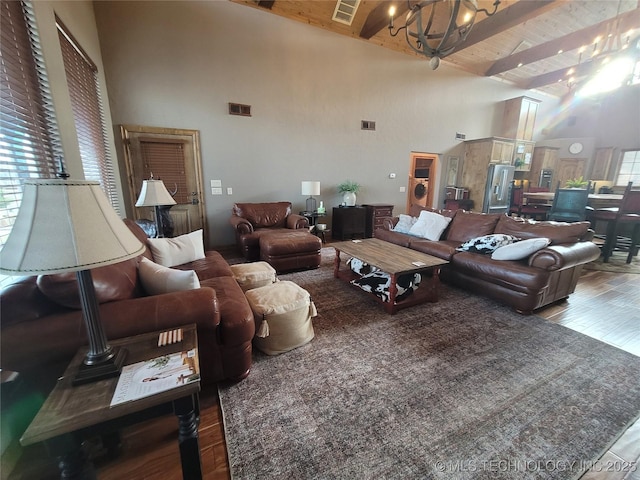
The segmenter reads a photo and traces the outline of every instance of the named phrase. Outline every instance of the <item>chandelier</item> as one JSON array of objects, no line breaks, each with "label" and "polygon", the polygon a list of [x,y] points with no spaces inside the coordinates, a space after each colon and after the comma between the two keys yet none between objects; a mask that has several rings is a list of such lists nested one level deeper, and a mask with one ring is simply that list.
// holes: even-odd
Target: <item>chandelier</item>
[{"label": "chandelier", "polygon": [[501,0],[495,0],[492,13],[485,9],[478,9],[476,0],[423,0],[412,6],[408,0],[409,12],[407,13],[405,25],[393,31],[393,23],[395,12],[394,5],[389,10],[390,20],[388,29],[391,36],[395,37],[401,30],[405,31],[406,39],[409,46],[416,52],[430,58],[430,65],[433,70],[437,69],[442,58],[450,54],[465,40],[473,25],[477,12],[482,12],[489,16],[494,15]]}]

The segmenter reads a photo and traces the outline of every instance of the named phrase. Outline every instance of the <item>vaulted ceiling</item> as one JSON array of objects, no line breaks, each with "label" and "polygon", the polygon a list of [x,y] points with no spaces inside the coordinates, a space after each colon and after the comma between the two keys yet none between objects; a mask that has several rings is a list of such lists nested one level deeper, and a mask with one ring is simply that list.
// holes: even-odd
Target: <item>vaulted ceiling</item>
[{"label": "vaulted ceiling", "polygon": [[[640,0],[502,0],[495,15],[488,17],[479,12],[475,23],[465,42],[441,62],[480,76],[496,77],[528,90],[537,90],[561,98],[598,70],[606,57],[610,59],[621,52],[628,39],[633,46],[640,34]],[[360,0],[351,26],[332,20],[337,0],[280,0],[270,1],[248,0],[231,0],[237,3],[259,9],[336,33],[356,38],[409,55],[418,55],[408,46],[403,33],[393,38],[388,32],[390,5],[397,7],[395,26],[402,26],[409,2],[412,6],[418,2],[367,0]],[[493,10],[493,0],[478,0],[478,7]]]}]

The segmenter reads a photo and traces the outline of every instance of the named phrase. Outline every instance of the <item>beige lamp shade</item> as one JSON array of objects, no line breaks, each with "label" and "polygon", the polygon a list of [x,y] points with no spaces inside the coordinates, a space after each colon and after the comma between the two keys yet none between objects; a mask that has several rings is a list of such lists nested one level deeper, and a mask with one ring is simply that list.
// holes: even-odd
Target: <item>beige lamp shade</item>
[{"label": "beige lamp shade", "polygon": [[109,203],[98,182],[48,179],[36,179],[25,181],[20,209],[10,235],[0,253],[0,271],[7,275],[30,274],[51,274],[91,269],[124,261],[142,254],[145,247],[128,228]]},{"label": "beige lamp shade", "polygon": [[320,181],[302,181],[301,186],[301,195],[320,195]]},{"label": "beige lamp shade", "polygon": [[147,206],[152,206],[175,205],[176,202],[166,188],[162,180],[148,179],[150,180],[144,180],[140,194],[135,205],[138,207]]}]

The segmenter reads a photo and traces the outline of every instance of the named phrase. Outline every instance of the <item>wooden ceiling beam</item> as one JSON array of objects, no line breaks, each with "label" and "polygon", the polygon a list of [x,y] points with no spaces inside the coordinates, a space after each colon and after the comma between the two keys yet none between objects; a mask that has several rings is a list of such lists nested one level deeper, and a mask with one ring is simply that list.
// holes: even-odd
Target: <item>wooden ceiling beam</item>
[{"label": "wooden ceiling beam", "polygon": [[469,34],[464,42],[454,49],[454,53],[462,50],[478,43],[549,11],[562,5],[563,2],[559,0],[528,0],[526,1],[520,1],[510,6],[499,11],[492,16],[485,19],[474,24]]},{"label": "wooden ceiling beam", "polygon": [[493,65],[485,72],[485,76],[493,76],[518,67],[520,64],[525,65],[556,55],[560,50],[567,52],[583,46],[592,44],[594,38],[606,30],[609,25],[619,21],[618,31],[625,32],[640,25],[640,7],[613,18],[575,32],[565,36],[508,56],[493,63]]},{"label": "wooden ceiling beam", "polygon": [[392,5],[396,7],[396,17],[401,15],[408,11],[408,2],[404,1],[399,1],[391,2],[383,0],[370,12],[361,29],[359,36],[364,39],[369,39],[389,25],[389,9]]}]

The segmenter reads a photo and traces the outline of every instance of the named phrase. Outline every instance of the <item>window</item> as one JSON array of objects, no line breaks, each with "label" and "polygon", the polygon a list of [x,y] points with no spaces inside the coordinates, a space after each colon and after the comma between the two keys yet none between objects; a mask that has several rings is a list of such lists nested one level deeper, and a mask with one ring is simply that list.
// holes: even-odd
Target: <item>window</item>
[{"label": "window", "polygon": [[632,182],[636,185],[640,185],[640,150],[629,150],[623,152],[619,170],[616,179],[616,186],[627,186],[628,182]]},{"label": "window", "polygon": [[88,56],[61,22],[56,18],[64,65],[74,118],[85,179],[98,181],[114,209],[119,212],[113,163],[108,149],[102,102],[98,87],[97,68]]},{"label": "window", "polygon": [[46,74],[42,60],[42,54],[33,16],[30,6],[21,2],[0,2],[0,81],[1,85],[0,120],[0,247],[5,244],[17,215],[22,196],[22,181],[31,178],[54,178],[56,171],[56,159],[62,159],[62,150]]}]

